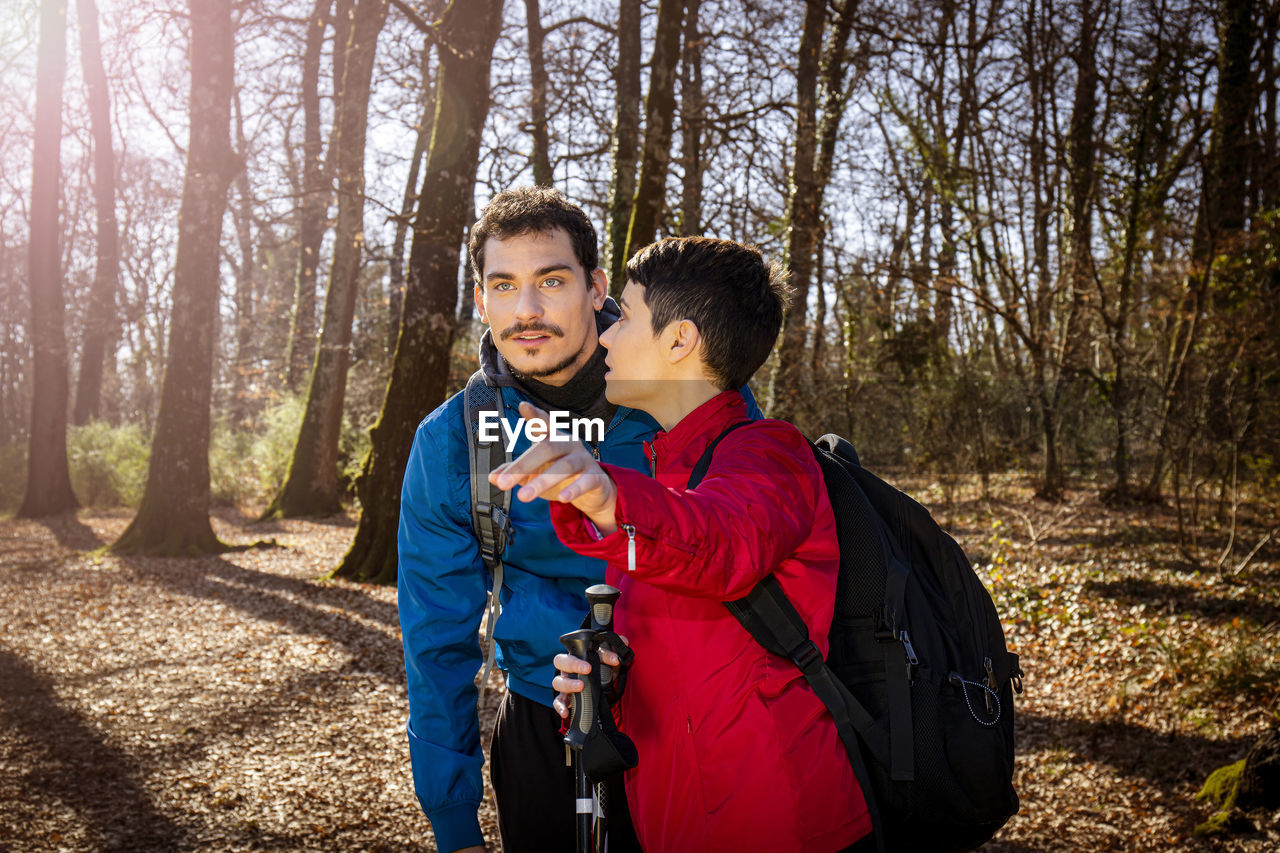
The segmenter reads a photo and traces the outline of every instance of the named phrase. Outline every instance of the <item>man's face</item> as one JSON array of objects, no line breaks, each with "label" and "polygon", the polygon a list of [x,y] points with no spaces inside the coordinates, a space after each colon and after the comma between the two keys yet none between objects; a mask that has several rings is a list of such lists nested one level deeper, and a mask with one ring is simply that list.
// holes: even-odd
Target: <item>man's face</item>
[{"label": "man's face", "polygon": [[532,232],[501,240],[492,237],[485,242],[483,279],[474,290],[481,319],[490,325],[497,350],[517,373],[553,385],[562,385],[575,375],[596,350],[597,338],[594,313],[603,305],[606,293],[605,274],[598,269],[586,274],[578,261],[568,233],[559,227],[548,232]]},{"label": "man's face", "polygon": [[651,411],[646,404],[661,396],[663,380],[670,378],[671,367],[663,352],[663,334],[655,335],[651,323],[651,312],[644,298],[644,287],[633,280],[629,280],[618,300],[623,316],[600,336],[600,342],[609,350],[605,360],[610,369],[606,376],[606,397],[614,404]]}]

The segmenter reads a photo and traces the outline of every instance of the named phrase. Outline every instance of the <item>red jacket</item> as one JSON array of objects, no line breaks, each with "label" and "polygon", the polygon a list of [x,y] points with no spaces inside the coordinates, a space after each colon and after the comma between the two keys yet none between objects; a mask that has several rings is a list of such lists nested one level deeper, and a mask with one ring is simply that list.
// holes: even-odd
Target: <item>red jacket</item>
[{"label": "red jacket", "polygon": [[[559,538],[576,552],[609,560],[608,579],[622,591],[615,614],[615,629],[628,638],[636,656],[619,714],[623,730],[635,741],[641,761],[627,776],[628,798],[639,839],[645,851],[832,851],[842,849],[871,831],[865,804],[829,714],[791,661],[767,653],[721,604],[743,596],[772,571],[809,627],[812,639],[826,655],[839,559],[834,520],[818,465],[800,432],[784,421],[764,420],[732,432],[718,447],[706,477],[695,490],[684,490],[690,473],[706,446],[729,425],[748,418],[741,394],[729,390],[708,401],[646,447],[656,477],[605,464],[618,489],[618,532],[600,539],[571,504],[552,504],[552,516]],[[628,571],[629,536],[623,524],[634,528],[635,571]]]}]

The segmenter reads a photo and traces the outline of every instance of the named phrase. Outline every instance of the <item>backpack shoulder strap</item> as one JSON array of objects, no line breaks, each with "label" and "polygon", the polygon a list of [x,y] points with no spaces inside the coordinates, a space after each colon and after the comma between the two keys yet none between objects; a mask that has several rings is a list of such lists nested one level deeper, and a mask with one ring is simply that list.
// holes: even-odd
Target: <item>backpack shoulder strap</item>
[{"label": "backpack shoulder strap", "polygon": [[478,370],[469,378],[464,390],[464,410],[469,462],[470,502],[473,527],[479,544],[481,556],[492,577],[492,582],[485,629],[488,646],[480,687],[480,700],[483,701],[489,675],[494,664],[496,645],[493,632],[501,612],[501,594],[504,568],[501,556],[514,534],[509,518],[510,492],[501,490],[488,482],[489,472],[512,458],[501,440],[486,442],[479,439],[480,414],[492,411],[501,420],[505,411],[500,388],[491,386],[486,382],[482,371]]},{"label": "backpack shoulder strap", "polygon": [[695,465],[688,480],[686,488],[693,489],[702,481],[708,470],[716,447],[732,432],[754,422],[749,420],[744,420],[732,424],[725,428],[707,447]]},{"label": "backpack shoulder strap", "polygon": [[[838,678],[823,659],[819,649],[809,636],[808,627],[783,590],[773,573],[761,580],[744,598],[724,603],[728,610],[762,647],[793,662],[832,716],[868,808],[878,851],[885,853],[882,825],[869,773],[863,760],[859,743],[859,737],[876,760],[885,767],[891,763],[888,733]],[[692,489],[700,483],[708,470],[715,448],[732,431],[752,421],[742,421],[729,426],[709,444],[691,472],[687,488]],[[815,454],[820,451],[811,445]]]}]

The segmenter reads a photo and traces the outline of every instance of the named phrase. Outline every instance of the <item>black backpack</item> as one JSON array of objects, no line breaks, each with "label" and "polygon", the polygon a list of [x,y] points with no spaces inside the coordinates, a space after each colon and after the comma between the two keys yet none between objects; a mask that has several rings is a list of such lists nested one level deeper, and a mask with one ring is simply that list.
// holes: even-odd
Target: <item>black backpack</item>
[{"label": "black backpack", "polygon": [[[827,435],[811,446],[820,465],[836,522],[841,559],[828,658],[824,663],[803,622],[771,574],[744,597],[726,606],[765,649],[793,660],[833,715],[870,810],[880,851],[966,851],[985,843],[1020,807],[1013,785],[1014,749],[1013,692],[1022,690],[1018,656],[1008,652],[995,606],[959,545],[945,533],[921,505],[861,467],[853,446],[837,436]],[[706,449],[687,482],[691,489],[704,477],[716,446],[728,433],[749,421],[731,425]]]}]

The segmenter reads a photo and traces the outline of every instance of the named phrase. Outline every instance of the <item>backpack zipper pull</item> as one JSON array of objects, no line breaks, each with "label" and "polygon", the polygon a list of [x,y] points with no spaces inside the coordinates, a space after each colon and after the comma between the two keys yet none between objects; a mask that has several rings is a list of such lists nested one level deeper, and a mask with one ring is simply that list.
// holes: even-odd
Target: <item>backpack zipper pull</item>
[{"label": "backpack zipper pull", "polygon": [[984,685],[988,688],[988,692],[984,693],[988,713],[994,713],[992,697],[996,687],[996,682],[994,674],[992,661],[990,657],[984,657],[984,667],[986,674],[983,680]]},{"label": "backpack zipper pull", "polygon": [[634,525],[625,523],[621,525],[628,538],[627,554],[628,556],[628,572],[634,572],[636,568],[636,548],[635,529]]},{"label": "backpack zipper pull", "polygon": [[909,634],[905,629],[900,632],[899,638],[903,645],[906,657],[906,662],[908,681],[913,681],[916,669],[919,663],[918,658],[911,643]]}]

